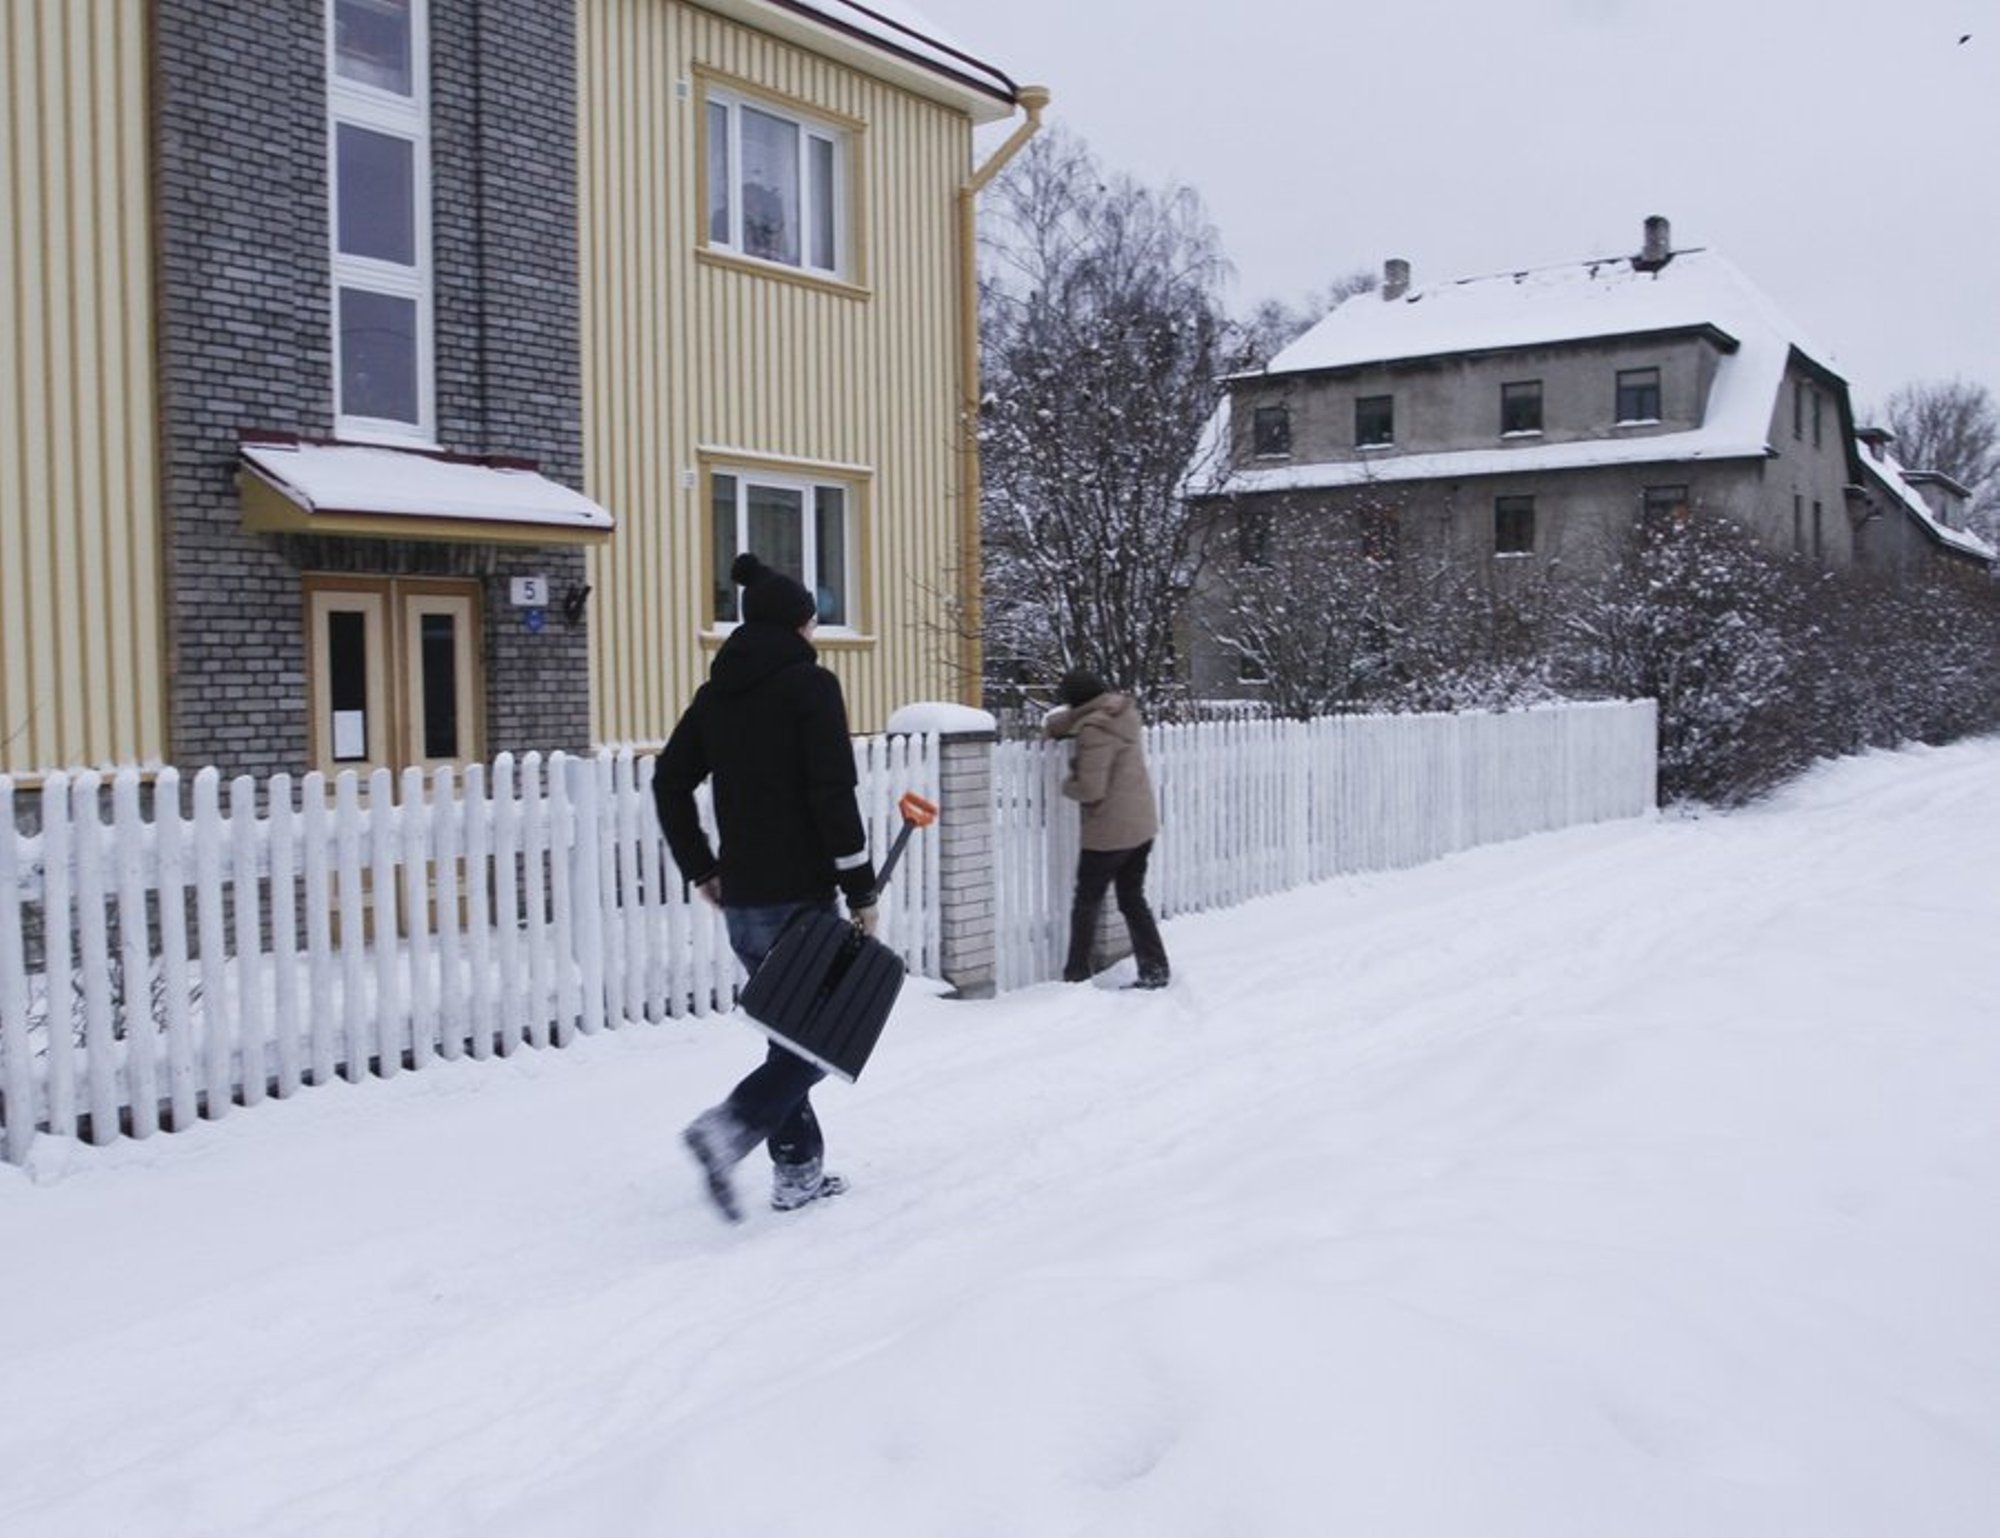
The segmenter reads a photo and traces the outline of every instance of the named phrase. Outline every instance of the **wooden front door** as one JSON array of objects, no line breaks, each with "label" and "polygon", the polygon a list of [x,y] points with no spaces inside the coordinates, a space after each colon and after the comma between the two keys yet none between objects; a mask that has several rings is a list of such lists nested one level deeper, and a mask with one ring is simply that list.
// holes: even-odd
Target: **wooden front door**
[{"label": "wooden front door", "polygon": [[480,594],[477,582],[325,576],[306,579],[311,754],[313,766],[327,773],[464,764],[484,757],[480,667]]}]

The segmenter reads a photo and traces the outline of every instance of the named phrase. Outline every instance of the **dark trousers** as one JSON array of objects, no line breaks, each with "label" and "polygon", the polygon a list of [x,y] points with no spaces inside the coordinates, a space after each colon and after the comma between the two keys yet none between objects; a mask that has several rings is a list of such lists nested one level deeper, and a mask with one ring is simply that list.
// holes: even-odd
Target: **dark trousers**
[{"label": "dark trousers", "polygon": [[[812,1063],[772,1041],[763,1064],[737,1084],[725,1104],[744,1126],[763,1140],[774,1163],[789,1165],[808,1164],[823,1155],[823,1136],[808,1095],[826,1073]],[[834,912],[831,902],[725,907],[724,913],[732,948],[748,970],[754,972],[775,943],[786,922],[798,911],[814,908]]]},{"label": "dark trousers", "polygon": [[1090,976],[1092,953],[1099,917],[1107,890],[1115,889],[1116,905],[1126,924],[1141,977],[1165,978],[1169,966],[1160,931],[1143,892],[1152,841],[1133,848],[1109,851],[1085,850],[1080,853],[1076,874],[1065,977],[1076,981]]}]

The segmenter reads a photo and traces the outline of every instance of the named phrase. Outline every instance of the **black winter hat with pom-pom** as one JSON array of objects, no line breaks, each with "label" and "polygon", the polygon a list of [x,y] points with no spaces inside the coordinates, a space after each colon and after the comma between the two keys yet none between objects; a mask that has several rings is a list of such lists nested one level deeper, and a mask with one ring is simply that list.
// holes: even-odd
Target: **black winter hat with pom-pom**
[{"label": "black winter hat with pom-pom", "polygon": [[816,616],[817,608],[812,594],[796,579],[767,567],[753,553],[745,552],[737,556],[731,568],[731,579],[742,588],[741,613],[745,622],[769,622],[797,629]]}]

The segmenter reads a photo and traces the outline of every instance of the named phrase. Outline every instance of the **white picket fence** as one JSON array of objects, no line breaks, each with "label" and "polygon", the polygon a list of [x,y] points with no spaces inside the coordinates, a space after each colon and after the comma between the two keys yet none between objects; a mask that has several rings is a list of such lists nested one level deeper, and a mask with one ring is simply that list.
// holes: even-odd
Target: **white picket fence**
[{"label": "white picket fence", "polygon": [[[1410,866],[1459,850],[1565,826],[1639,815],[1655,805],[1656,707],[1652,701],[1556,704],[1505,713],[1328,717],[1310,721],[1260,720],[1149,727],[1144,735],[1163,822],[1149,868],[1148,896],[1160,917],[1230,905],[1345,873]],[[1004,990],[1056,977],[1062,968],[1078,834],[1075,810],[1059,793],[1071,750],[1061,742],[1003,743],[995,755],[997,986]]]},{"label": "white picket fence", "polygon": [[[14,783],[0,775],[0,1152],[18,1163],[37,1127],[98,1142],[179,1127],[314,1084],[565,1042],[614,1022],[729,1010],[742,975],[717,912],[687,894],[658,838],[649,756],[607,751],[593,757],[502,755],[490,769],[321,777],[221,780],[212,768],[194,775],[186,817],[179,774],[161,770],[146,793],[138,772],[51,774],[32,796],[38,833],[19,834]],[[862,806],[878,861],[901,825],[894,806],[903,791],[938,797],[936,738],[905,735],[857,742]],[[883,901],[881,935],[918,974],[937,974],[941,943],[937,841],[916,837]]]}]

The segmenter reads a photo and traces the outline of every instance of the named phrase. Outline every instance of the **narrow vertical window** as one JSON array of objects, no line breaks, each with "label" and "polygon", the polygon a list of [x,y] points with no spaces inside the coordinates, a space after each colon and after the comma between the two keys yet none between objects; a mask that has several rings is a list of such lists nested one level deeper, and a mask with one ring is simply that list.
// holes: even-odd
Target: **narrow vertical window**
[{"label": "narrow vertical window", "polygon": [[420,661],[424,758],[454,760],[464,756],[460,749],[460,723],[458,718],[459,640],[456,617],[448,613],[423,613],[420,622]]},{"label": "narrow vertical window", "polygon": [[1239,561],[1244,566],[1261,568],[1270,566],[1273,531],[1273,517],[1268,509],[1245,510],[1239,515],[1237,527]]},{"label": "narrow vertical window", "polygon": [[328,52],[328,146],[335,412],[337,431],[344,437],[430,442],[433,434],[428,93],[424,66],[428,0],[331,0]]},{"label": "narrow vertical window", "polygon": [[1291,452],[1291,432],[1289,410],[1283,405],[1255,407],[1253,418],[1253,447],[1256,457],[1288,457]]},{"label": "narrow vertical window", "polygon": [[810,266],[822,271],[833,271],[837,266],[837,241],[836,144],[826,136],[816,134],[808,136],[809,154],[809,173],[806,202],[811,214],[812,246]]},{"label": "narrow vertical window", "polygon": [[711,243],[720,246],[733,244],[733,177],[731,166],[730,113],[726,105],[711,100],[706,107],[707,142],[708,239]]},{"label": "narrow vertical window", "polygon": [[733,624],[740,618],[737,592],[730,574],[734,560],[743,548],[737,514],[737,477],[717,472],[711,479],[712,599],[711,618],[717,624]]},{"label": "narrow vertical window", "polygon": [[1355,440],[1357,447],[1387,446],[1393,444],[1395,435],[1393,397],[1386,395],[1357,398],[1355,405]]},{"label": "narrow vertical window", "polygon": [[333,610],[327,613],[326,654],[332,759],[336,762],[357,762],[369,760],[368,676],[369,668],[366,615],[350,610]]},{"label": "narrow vertical window", "polygon": [[849,623],[847,608],[848,576],[846,492],[839,486],[822,485],[815,487],[815,515],[812,564],[817,611],[820,622],[832,626],[844,626]]}]

